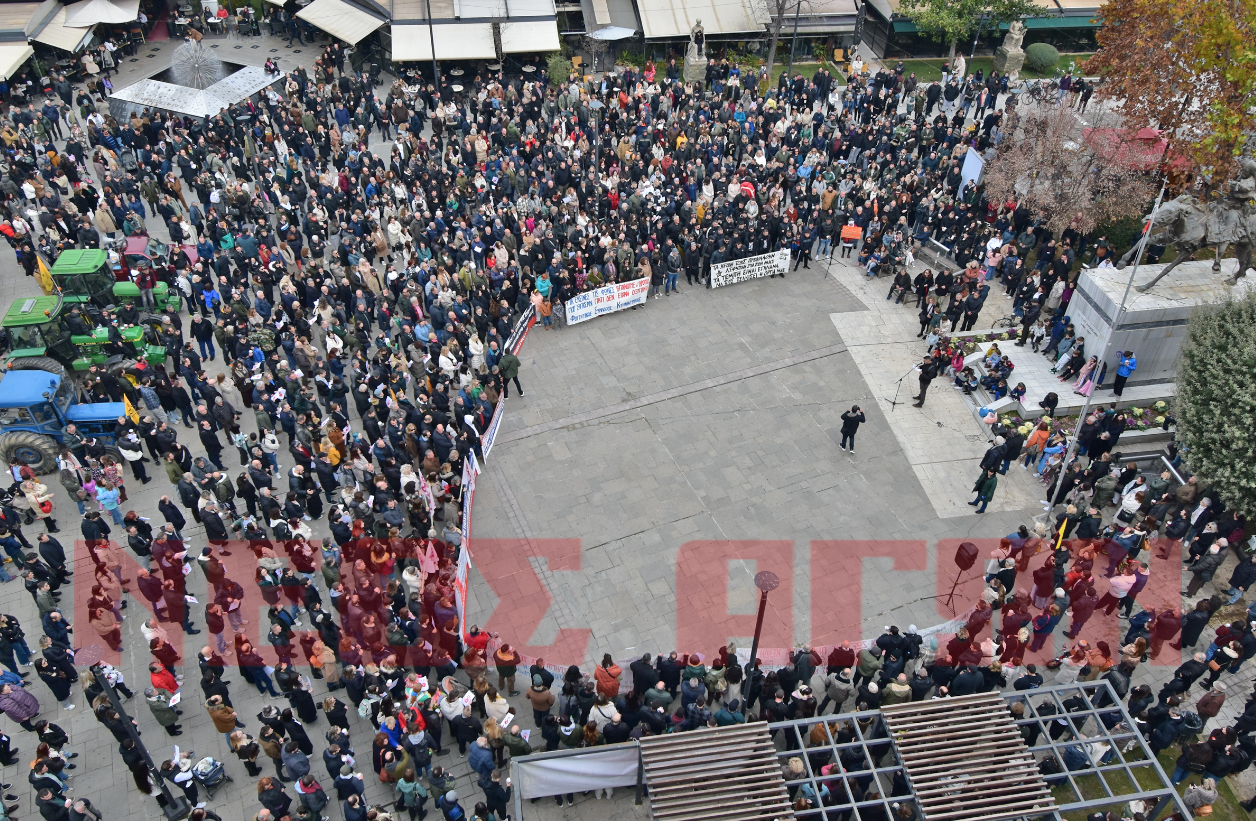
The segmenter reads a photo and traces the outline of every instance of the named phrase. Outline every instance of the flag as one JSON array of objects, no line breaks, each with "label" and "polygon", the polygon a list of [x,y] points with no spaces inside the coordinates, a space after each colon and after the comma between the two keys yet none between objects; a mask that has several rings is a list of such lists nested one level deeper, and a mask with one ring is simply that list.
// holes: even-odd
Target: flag
[{"label": "flag", "polygon": [[51,294],[56,290],[49,270],[41,255],[36,254],[37,268],[36,278],[38,283],[46,294]]},{"label": "flag", "polygon": [[139,414],[130,402],[129,398],[124,395],[124,399],[125,415],[133,422],[138,424],[140,420]]}]

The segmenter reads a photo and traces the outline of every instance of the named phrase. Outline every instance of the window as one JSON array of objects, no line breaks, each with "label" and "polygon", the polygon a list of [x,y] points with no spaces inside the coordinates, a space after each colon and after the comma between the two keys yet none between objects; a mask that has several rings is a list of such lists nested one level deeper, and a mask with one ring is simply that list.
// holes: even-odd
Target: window
[{"label": "window", "polygon": [[57,417],[50,402],[44,402],[32,406],[30,410],[36,422],[41,424],[56,421]]}]

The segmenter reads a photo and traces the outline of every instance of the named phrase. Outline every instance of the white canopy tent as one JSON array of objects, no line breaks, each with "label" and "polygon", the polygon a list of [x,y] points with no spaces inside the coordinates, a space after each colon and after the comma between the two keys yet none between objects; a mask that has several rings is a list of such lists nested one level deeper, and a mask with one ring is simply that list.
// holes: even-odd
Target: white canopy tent
[{"label": "white canopy tent", "polygon": [[0,77],[6,80],[12,77],[18,70],[34,53],[33,49],[28,43],[20,42],[5,42],[0,44]]},{"label": "white canopy tent", "polygon": [[64,25],[77,28],[94,26],[98,24],[119,24],[131,22],[139,18],[139,0],[83,0],[67,7]]},{"label": "white canopy tent", "polygon": [[432,40],[434,35],[437,60],[497,59],[491,23],[467,23],[437,20],[431,32],[427,23],[393,24],[391,28],[393,47],[393,60],[397,62],[432,61]]},{"label": "white canopy tent", "polygon": [[384,25],[386,21],[341,0],[315,0],[299,12],[297,16],[333,36],[351,45],[355,45],[374,31]]},{"label": "white canopy tent", "polygon": [[695,24],[701,19],[706,36],[725,34],[763,34],[770,19],[765,7],[754,0],[665,0],[638,0],[638,8],[646,39],[689,37]]},{"label": "white canopy tent", "polygon": [[604,41],[617,41],[633,37],[636,33],[634,29],[613,25],[588,33],[589,39]]},{"label": "white canopy tent", "polygon": [[61,6],[49,21],[33,35],[32,39],[36,42],[55,47],[75,54],[82,49],[91,38],[92,32],[91,27],[74,27],[66,26],[67,7]]},{"label": "white canopy tent", "polygon": [[506,21],[501,24],[501,41],[503,53],[510,54],[558,51],[561,47],[556,20],[540,20],[538,21]]}]

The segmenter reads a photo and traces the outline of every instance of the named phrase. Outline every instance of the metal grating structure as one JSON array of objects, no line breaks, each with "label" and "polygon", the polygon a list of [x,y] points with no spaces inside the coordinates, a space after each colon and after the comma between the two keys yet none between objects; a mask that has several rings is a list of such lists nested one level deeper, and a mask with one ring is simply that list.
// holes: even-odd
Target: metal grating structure
[{"label": "metal grating structure", "polygon": [[1046,814],[1056,810],[1055,802],[1005,700],[999,693],[981,693],[967,696],[899,704],[887,707],[881,711],[924,821],[985,821],[1013,816]]},{"label": "metal grating structure", "polygon": [[653,818],[662,821],[782,821],[795,818],[768,725],[763,722],[719,728],[704,728],[689,732],[641,738],[640,750]]},{"label": "metal grating structure", "polygon": [[[986,804],[984,815],[937,815],[928,808],[930,779],[908,778],[920,764],[904,756],[899,737],[889,728],[895,713],[941,705],[949,712],[971,697],[941,699],[863,711],[769,723],[768,727],[777,744],[776,756],[791,799],[807,798],[815,809],[795,811],[799,819],[841,818],[845,821],[884,821],[895,816],[900,804],[915,804],[923,809],[916,814],[927,821],[961,819],[1059,821],[1098,810],[1127,811],[1130,802],[1143,802],[1145,821],[1155,821],[1167,812],[1176,812],[1189,821],[1191,815],[1135,723],[1107,681],[1100,680],[981,696],[1003,711],[1002,722],[1018,736],[1023,752],[1020,768],[1029,790],[1045,784],[1050,800],[1040,811],[1017,810],[1016,793]],[[941,722],[930,735],[921,732],[921,744],[939,742],[938,753],[963,743],[959,736],[945,737],[952,732],[964,732],[964,723],[958,720],[953,731]],[[970,784],[964,808],[974,807],[997,782],[995,775]],[[934,782],[945,792],[960,788],[935,771]],[[997,733],[1007,739],[1006,728]]]}]

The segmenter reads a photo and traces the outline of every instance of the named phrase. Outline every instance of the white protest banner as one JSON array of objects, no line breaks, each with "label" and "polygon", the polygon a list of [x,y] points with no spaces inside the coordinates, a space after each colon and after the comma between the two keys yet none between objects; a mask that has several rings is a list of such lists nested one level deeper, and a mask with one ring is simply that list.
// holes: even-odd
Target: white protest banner
[{"label": "white protest banner", "polygon": [[784,249],[772,253],[754,256],[739,260],[718,263],[711,266],[710,279],[710,287],[714,288],[734,284],[756,278],[766,277],[777,274],[783,275],[787,270],[790,256],[788,250]]},{"label": "white protest banner", "polygon": [[649,277],[605,286],[576,295],[565,303],[566,320],[568,325],[576,324],[598,316],[643,304],[648,296]]}]

